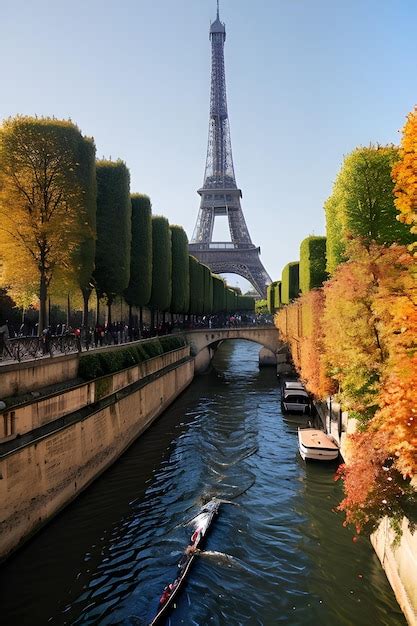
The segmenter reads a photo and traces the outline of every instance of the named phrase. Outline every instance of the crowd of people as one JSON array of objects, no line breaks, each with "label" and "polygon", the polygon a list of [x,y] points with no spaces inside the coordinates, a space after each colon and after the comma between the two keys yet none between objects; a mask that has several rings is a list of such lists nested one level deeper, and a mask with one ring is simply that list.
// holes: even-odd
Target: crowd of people
[{"label": "crowd of people", "polygon": [[[160,322],[153,328],[148,324],[144,324],[141,329],[137,323],[130,325],[122,321],[106,323],[98,323],[94,326],[86,328],[78,327],[72,327],[64,322],[45,328],[40,338],[43,355],[51,352],[52,338],[75,337],[77,348],[80,350],[121,344],[142,339],[196,329],[233,328],[245,326],[260,325],[272,323],[272,319],[270,315],[250,313],[237,313],[233,315],[209,315],[178,318]],[[10,347],[10,339],[38,337],[38,324],[30,325],[25,321],[17,330],[6,321],[0,327],[0,357],[13,357]]]}]

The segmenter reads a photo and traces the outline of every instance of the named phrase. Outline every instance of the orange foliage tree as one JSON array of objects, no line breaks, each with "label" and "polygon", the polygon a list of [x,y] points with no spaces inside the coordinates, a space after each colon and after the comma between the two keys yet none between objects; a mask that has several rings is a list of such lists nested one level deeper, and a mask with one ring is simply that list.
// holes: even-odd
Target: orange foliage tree
[{"label": "orange foliage tree", "polygon": [[415,500],[416,494],[409,481],[417,474],[417,412],[414,395],[417,387],[417,294],[415,261],[402,245],[378,250],[376,245],[373,250],[373,275],[376,279],[376,285],[371,298],[370,323],[376,325],[383,358],[377,370],[379,382],[374,399],[377,408],[373,418],[367,423],[366,430],[350,437],[352,462],[347,466],[342,466],[339,474],[344,480],[345,497],[340,506],[346,514],[346,522],[355,524],[358,530],[364,527],[375,528],[381,518],[386,514],[398,532],[406,501]]},{"label": "orange foliage tree", "polygon": [[324,303],[324,294],[322,289],[314,289],[301,297],[294,303],[280,310],[275,317],[275,324],[280,331],[283,338],[290,346],[294,364],[309,392],[319,399],[324,398],[335,391],[334,383],[327,374],[323,354],[324,350],[323,341],[323,327],[322,323]]},{"label": "orange foliage tree", "polygon": [[357,241],[351,241],[348,250],[350,261],[338,266],[332,279],[325,284],[325,304],[323,318],[325,358],[330,374],[339,384],[339,399],[352,415],[365,421],[373,416],[377,407],[377,397],[381,370],[385,357],[385,351],[381,339],[381,329],[377,318],[372,308],[372,304],[379,281],[391,259],[384,255],[385,247],[376,244],[364,245]]}]

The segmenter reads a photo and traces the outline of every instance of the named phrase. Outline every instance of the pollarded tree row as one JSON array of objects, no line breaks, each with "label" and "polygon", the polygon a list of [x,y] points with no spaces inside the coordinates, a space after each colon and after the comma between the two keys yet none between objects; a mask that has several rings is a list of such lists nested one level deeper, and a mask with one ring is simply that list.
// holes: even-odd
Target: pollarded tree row
[{"label": "pollarded tree row", "polygon": [[112,304],[116,298],[124,297],[130,308],[130,320],[133,305],[141,310],[146,305],[154,312],[201,315],[253,306],[247,302],[227,299],[225,290],[206,267],[189,258],[187,236],[180,226],[170,226],[166,218],[151,215],[151,201],[147,196],[130,193],[130,173],[124,161],[96,161],[94,140],[83,135],[74,123],[50,118],[18,117],[4,121],[0,128],[0,284],[6,288],[16,303],[23,307],[30,306],[36,293],[39,299],[39,334],[47,324],[47,296],[69,300],[69,294],[82,293],[84,326],[88,324],[88,309],[91,292],[96,289],[98,298],[105,297],[108,309],[107,318],[111,323]]}]

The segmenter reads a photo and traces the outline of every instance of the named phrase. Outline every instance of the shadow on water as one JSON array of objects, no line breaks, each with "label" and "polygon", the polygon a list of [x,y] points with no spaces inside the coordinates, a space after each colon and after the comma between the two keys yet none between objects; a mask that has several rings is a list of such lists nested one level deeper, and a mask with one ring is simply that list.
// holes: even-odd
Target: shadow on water
[{"label": "shadow on water", "polygon": [[153,616],[162,587],[176,575],[176,564],[191,532],[185,525],[206,498],[233,499],[240,506],[223,505],[206,543],[208,553],[198,559],[171,619],[171,624],[251,624],[391,625],[405,623],[378,561],[365,538],[354,545],[351,532],[343,528],[341,516],[332,511],[341,499],[340,485],[333,482],[333,471],[325,465],[305,465],[298,456],[296,431],[300,418],[282,418],[277,380],[272,369],[257,369],[258,345],[237,341],[223,344],[216,355],[214,371],[195,380],[189,388],[111,469],[9,561],[0,572],[0,601],[6,626],[56,624],[144,624]]}]

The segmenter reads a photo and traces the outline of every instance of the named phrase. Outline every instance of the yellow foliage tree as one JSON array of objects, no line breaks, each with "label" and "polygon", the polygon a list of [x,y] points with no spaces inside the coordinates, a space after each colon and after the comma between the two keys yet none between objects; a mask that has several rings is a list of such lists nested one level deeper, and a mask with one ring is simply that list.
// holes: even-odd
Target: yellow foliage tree
[{"label": "yellow foliage tree", "polygon": [[36,282],[39,298],[39,334],[45,328],[47,318],[46,305],[49,286],[56,271],[71,274],[79,271],[74,262],[78,251],[87,237],[95,236],[90,230],[85,198],[86,191],[78,172],[84,151],[84,139],[77,127],[71,122],[46,118],[18,117],[5,120],[0,127],[0,251],[3,265],[2,282],[24,293],[30,291]]},{"label": "yellow foliage tree", "polygon": [[[392,175],[395,183],[394,193],[396,197],[395,204],[399,212],[397,219],[405,224],[409,225],[412,233],[417,235],[417,107],[407,116],[407,121],[403,129],[403,136],[399,154],[400,159],[393,168]],[[417,243],[413,243],[411,247],[416,248]]]}]

